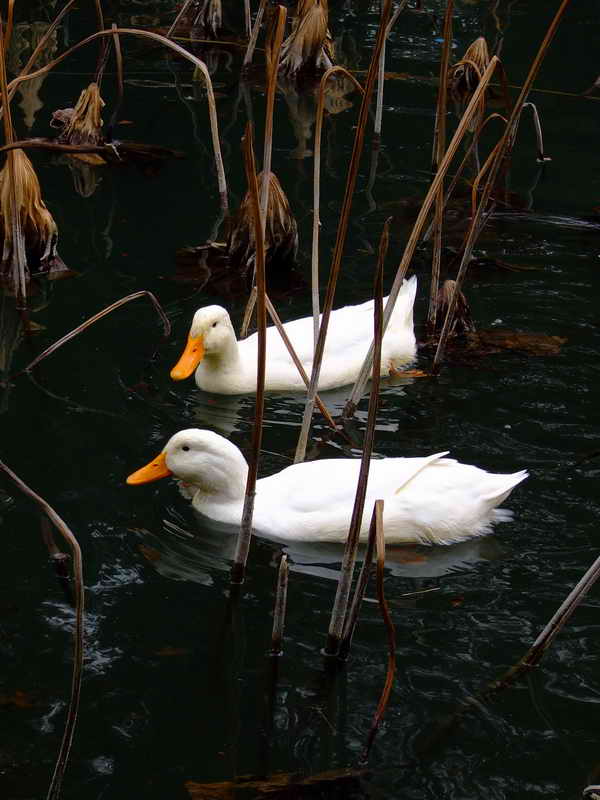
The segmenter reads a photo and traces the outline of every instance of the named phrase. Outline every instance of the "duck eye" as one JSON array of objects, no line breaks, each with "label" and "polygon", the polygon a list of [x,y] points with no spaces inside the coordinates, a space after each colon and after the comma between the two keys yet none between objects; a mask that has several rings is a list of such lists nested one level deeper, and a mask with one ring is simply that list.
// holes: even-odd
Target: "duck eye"
[{"label": "duck eye", "polygon": [[215,321],[212,325],[213,328],[217,326],[218,323]]},{"label": "duck eye", "polygon": [[188,445],[183,445],[182,448],[183,451],[189,451],[190,449]]}]

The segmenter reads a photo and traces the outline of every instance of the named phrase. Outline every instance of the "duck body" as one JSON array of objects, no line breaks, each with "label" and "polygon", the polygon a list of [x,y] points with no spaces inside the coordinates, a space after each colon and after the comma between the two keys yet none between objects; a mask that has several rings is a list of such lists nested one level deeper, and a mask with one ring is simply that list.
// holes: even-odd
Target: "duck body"
[{"label": "duck body", "polygon": [[[371,461],[365,507],[360,536],[363,541],[367,538],[373,505],[378,498],[384,500],[384,530],[386,542],[393,544],[451,544],[490,532],[494,523],[511,519],[511,512],[496,508],[527,475],[526,470],[510,474],[493,474],[474,466],[459,463],[444,452],[424,457],[375,459]],[[292,465],[273,475],[257,480],[252,528],[260,535],[280,542],[344,542],[347,538],[360,466],[359,459],[327,459]],[[183,481],[184,493],[200,514],[235,531],[241,522],[248,465],[238,447],[213,432],[190,429],[173,435],[161,456],[167,475],[171,474]],[[157,460],[128,478],[130,484],[153,480],[151,469]]]},{"label": "duck body", "polygon": [[[238,342],[228,314],[221,306],[209,306],[198,310],[194,316],[186,350],[170,374],[176,381],[185,378],[195,369],[195,379],[198,386],[205,391],[222,394],[246,394],[256,392],[258,333]],[[373,299],[362,304],[338,309],[331,314],[318,387],[321,392],[355,382],[373,337]],[[404,282],[382,342],[381,376],[385,376],[414,359],[417,350],[413,327],[413,308],[417,285],[415,276]],[[265,389],[269,391],[305,391],[306,387],[276,327],[268,327],[267,332]],[[284,328],[307,374],[311,375],[314,349],[313,318],[307,317],[285,323]]]}]

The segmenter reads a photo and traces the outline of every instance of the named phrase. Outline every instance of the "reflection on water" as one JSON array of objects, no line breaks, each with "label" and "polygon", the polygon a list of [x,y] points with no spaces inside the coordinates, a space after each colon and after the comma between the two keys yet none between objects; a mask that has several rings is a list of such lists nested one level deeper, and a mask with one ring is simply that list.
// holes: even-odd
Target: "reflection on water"
[{"label": "reflection on water", "polygon": [[[140,547],[142,554],[162,576],[175,580],[184,580],[212,586],[214,573],[229,572],[234,555],[237,537],[235,531],[192,511],[194,518],[189,520],[170,507],[159,532],[144,531]],[[390,576],[412,579],[435,578],[468,570],[478,563],[493,561],[504,555],[496,536],[488,536],[449,546],[387,546],[386,551],[386,571]],[[281,553],[287,554],[291,571],[337,581],[343,554],[343,545],[324,543],[296,543],[283,545],[261,539],[261,543],[271,551],[270,563],[277,566]],[[358,564],[362,562],[366,546],[360,544],[357,556]]]}]

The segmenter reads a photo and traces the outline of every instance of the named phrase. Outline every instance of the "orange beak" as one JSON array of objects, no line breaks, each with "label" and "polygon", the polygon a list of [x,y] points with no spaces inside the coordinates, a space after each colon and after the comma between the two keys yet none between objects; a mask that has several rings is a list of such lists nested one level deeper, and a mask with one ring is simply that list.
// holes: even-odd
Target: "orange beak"
[{"label": "orange beak", "polygon": [[193,337],[189,335],[186,347],[178,362],[172,369],[170,374],[172,379],[176,381],[186,379],[193,373],[204,357],[203,336]]},{"label": "orange beak", "polygon": [[166,453],[162,452],[157,458],[145,466],[128,476],[126,482],[130,485],[137,485],[152,482],[168,476],[172,475],[166,464]]}]

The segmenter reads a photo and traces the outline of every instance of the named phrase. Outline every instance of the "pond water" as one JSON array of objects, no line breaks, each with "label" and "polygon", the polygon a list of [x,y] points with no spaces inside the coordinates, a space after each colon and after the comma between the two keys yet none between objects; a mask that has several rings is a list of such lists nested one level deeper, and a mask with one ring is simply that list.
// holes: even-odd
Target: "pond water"
[{"label": "pond water", "polygon": [[[145,171],[126,166],[96,170],[97,188],[88,196],[78,195],[66,160],[38,152],[32,156],[48,204],[60,229],[60,254],[76,275],[35,289],[32,319],[43,328],[29,341],[8,300],[2,300],[2,370],[11,375],[58,337],[117,298],[143,288],[156,293],[174,325],[173,336],[166,342],[151,304],[139,300],[118,310],[43,362],[33,382],[22,376],[1,389],[2,459],[56,508],[78,537],[83,551],[86,592],[86,660],[79,720],[64,789],[64,798],[185,798],[187,781],[209,783],[280,772],[306,774],[356,767],[386,675],[386,633],[376,603],[365,604],[349,663],[333,680],[321,659],[339,564],[338,549],[292,550],[285,645],[274,697],[267,692],[273,588],[281,547],[255,539],[240,604],[228,604],[230,540],[199,529],[188,505],[169,481],[139,488],[125,487],[125,476],[152,458],[176,430],[197,425],[221,432],[249,453],[254,400],[213,396],[169,379],[195,308],[218,301],[240,322],[246,297],[175,279],[174,252],[209,239],[220,214],[205,96],[189,65],[141,42],[123,39],[127,83],[118,136],[180,149],[185,157]],[[533,127],[524,117],[509,177],[515,205],[492,216],[476,253],[487,261],[471,269],[465,289],[477,326],[550,334],[566,338],[559,354],[544,357],[508,352],[446,364],[439,377],[400,381],[383,387],[375,443],[377,455],[422,455],[448,449],[455,458],[501,473],[527,468],[532,476],[510,496],[514,520],[488,536],[460,546],[391,551],[384,582],[398,641],[397,673],[386,717],[372,751],[368,774],[341,786],[332,781],[315,796],[438,798],[572,798],[598,779],[597,709],[600,702],[600,597],[594,588],[536,670],[475,710],[434,748],[423,745],[446,715],[517,661],[597,554],[599,504],[600,190],[598,139],[600,90],[584,96],[599,74],[600,19],[596,2],[579,0],[567,12],[531,95],[542,119],[549,164],[537,165]],[[62,733],[71,669],[73,615],[50,565],[34,507],[5,480],[0,487],[0,532],[5,553],[0,588],[1,704],[6,735],[0,748],[0,794],[7,799],[44,797]],[[425,0],[423,13],[404,12],[390,38],[381,152],[374,166],[368,139],[335,304],[363,301],[371,295],[376,244],[386,217],[395,219],[385,282],[390,286],[418,205],[428,186],[443,4],[438,0]],[[457,1],[453,59],[481,34],[500,49],[511,87],[519,86],[555,9],[557,0]],[[300,227],[299,274],[309,274],[312,194],[310,99],[277,94],[273,163]],[[241,48],[200,51],[213,67],[226,167],[234,207],[245,191],[239,143],[249,108],[261,143],[265,94],[258,78],[239,91]],[[18,135],[47,136],[51,110],[71,106],[95,69],[94,46],[66,61],[27,97],[15,97]],[[356,116],[356,97],[347,95],[348,108],[326,118],[322,178],[322,273],[332,248]],[[377,27],[378,6],[332,2],[330,24],[342,62],[360,71],[367,66]],[[291,463],[302,412],[300,396],[268,396],[260,473],[268,474]],[[162,29],[174,18],[175,2],[112,2],[105,9],[108,22]],[[82,4],[58,32],[58,51],[94,30],[93,4]],[[284,320],[310,313],[308,282],[272,295]],[[361,451],[330,437],[316,416],[310,457],[359,456]],[[413,264],[419,279],[416,326],[423,335],[430,256],[422,247]],[[49,21],[52,3],[29,3],[19,22]],[[112,61],[102,85],[109,115],[115,92]],[[465,206],[458,207],[449,245],[458,243]],[[366,419],[366,399],[356,415],[357,448]],[[339,412],[346,394],[342,389],[324,397]],[[241,13],[225,4],[230,26],[239,29]],[[429,368],[423,353],[416,366]]]}]

